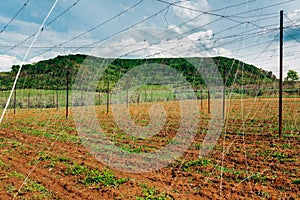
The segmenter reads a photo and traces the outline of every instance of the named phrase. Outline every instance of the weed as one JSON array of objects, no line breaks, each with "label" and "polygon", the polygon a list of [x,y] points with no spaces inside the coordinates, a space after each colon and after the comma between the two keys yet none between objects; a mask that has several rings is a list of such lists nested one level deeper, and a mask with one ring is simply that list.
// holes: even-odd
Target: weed
[{"label": "weed", "polygon": [[[67,141],[74,142],[74,143],[78,142],[78,138],[77,135],[73,135],[63,131],[58,131],[58,134],[57,131],[53,133],[43,130],[34,129],[30,127],[20,127],[16,130],[23,132],[21,133],[29,134],[35,136],[40,136],[45,137],[51,139],[56,139],[60,141]],[[59,138],[58,136],[59,134]]]},{"label": "weed", "polygon": [[295,160],[292,158],[288,158],[286,157],[288,156],[283,153],[275,152],[271,154],[271,157],[275,158],[279,161],[286,162],[292,162]]},{"label": "weed", "polygon": [[266,176],[262,176],[261,173],[256,173],[251,176],[251,177],[254,181],[254,182],[258,183],[256,182],[264,182],[268,179],[267,178]]},{"label": "weed", "polygon": [[[19,192],[21,194],[30,192],[34,193],[35,197],[39,197],[38,199],[44,199],[52,197],[52,193],[47,190],[44,186],[28,178]],[[25,176],[21,174],[16,172],[13,172],[8,175],[8,176],[20,178],[20,179],[25,180]],[[14,186],[8,186],[6,189],[9,194],[12,194],[18,191]],[[36,199],[38,198],[34,198]],[[36,194],[37,193],[39,194]]]},{"label": "weed", "polygon": [[178,145],[182,144],[184,142],[182,140],[178,140],[172,139],[174,140],[170,140],[169,144]]},{"label": "weed", "polygon": [[295,180],[291,183],[296,184],[300,184],[300,179],[296,179],[298,180]]},{"label": "weed", "polygon": [[80,165],[76,164],[72,167],[69,167],[65,173],[66,175],[70,174],[76,176],[76,175],[80,175],[86,173],[88,170],[88,168],[83,165]]},{"label": "weed", "polygon": [[239,170],[232,168],[223,167],[217,166],[216,169],[218,169],[218,170],[226,173],[226,172],[230,174],[235,176],[234,179],[235,182],[240,182],[242,179],[242,174],[248,174],[249,172],[245,170]]},{"label": "weed", "polygon": [[34,181],[29,180],[29,182],[28,180],[26,185],[25,183],[25,186],[21,189],[25,192],[43,192],[41,193],[47,192],[47,190],[43,185],[39,184]]},{"label": "weed", "polygon": [[270,143],[270,147],[275,147],[279,146],[275,143],[272,143],[271,145]]},{"label": "weed", "polygon": [[281,161],[286,162],[291,162],[292,163],[297,162],[297,159],[295,158],[285,158]]},{"label": "weed", "polygon": [[53,156],[49,154],[44,152],[40,152],[38,155],[39,157],[38,159],[34,159],[29,163],[33,164],[37,164],[40,161],[50,161],[50,164],[45,167],[55,167],[57,162],[70,163],[72,163],[71,159],[67,157],[63,157]]},{"label": "weed", "polygon": [[21,179],[25,179],[25,176],[15,171],[13,172],[8,174],[8,176],[12,177],[16,177]]},{"label": "weed", "polygon": [[277,152],[275,152],[271,154],[272,157],[280,159],[284,158],[287,156],[285,154]]},{"label": "weed", "polygon": [[270,198],[270,194],[267,192],[262,191],[259,191],[255,192],[256,195],[264,198]]},{"label": "weed", "polygon": [[5,138],[0,138],[0,148],[2,148],[8,146],[8,145],[4,139]]},{"label": "weed", "polygon": [[196,149],[201,149],[202,148],[202,144],[197,143],[194,145]]},{"label": "weed", "polygon": [[300,137],[297,137],[297,135],[291,134],[283,134],[282,136],[284,139],[289,138],[294,138],[295,137],[299,140]]},{"label": "weed", "polygon": [[142,184],[142,197],[138,197],[135,199],[140,200],[166,200],[173,199],[170,195],[163,193],[160,194],[155,187],[151,187],[151,188],[144,184]]},{"label": "weed", "polygon": [[134,148],[127,144],[126,145],[122,145],[122,147],[121,148],[125,151],[132,153],[141,153],[142,151],[142,147],[141,146]]},{"label": "weed", "polygon": [[128,181],[128,178],[125,178],[117,179],[113,173],[111,171],[107,170],[100,171],[96,170],[90,170],[87,175],[87,176],[85,180],[85,184],[89,185],[94,184],[100,183],[105,186],[108,187],[112,186],[116,187]]},{"label": "weed", "polygon": [[199,158],[199,159],[194,160],[190,161],[184,161],[182,165],[182,170],[185,171],[190,171],[190,167],[201,166],[206,166],[210,164],[210,160],[204,159]]},{"label": "weed", "polygon": [[113,173],[111,171],[107,170],[100,171],[96,169],[90,169],[87,167],[83,165],[80,165],[76,164],[72,167],[70,167],[66,170],[65,175],[72,174],[70,175],[76,176],[81,175],[85,176],[83,183],[86,185],[90,185],[102,183],[101,184],[107,187],[114,186],[112,187],[116,187],[128,181],[130,179],[126,178],[117,179]]},{"label": "weed", "polygon": [[13,195],[16,191],[17,193],[17,188],[11,185],[8,185],[6,188],[7,193],[11,195]]},{"label": "weed", "polygon": [[201,144],[195,144],[195,148],[201,150],[213,150],[215,147],[215,145],[211,145],[209,144],[205,145]]},{"label": "weed", "polygon": [[1,160],[0,161],[0,168],[4,170],[5,170],[9,169],[9,165],[5,163]]},{"label": "weed", "polygon": [[258,150],[257,155],[265,157],[269,156],[271,154],[271,150],[267,150],[263,151],[259,151]]},{"label": "weed", "polygon": [[292,148],[291,144],[283,144],[282,149],[291,149]]}]

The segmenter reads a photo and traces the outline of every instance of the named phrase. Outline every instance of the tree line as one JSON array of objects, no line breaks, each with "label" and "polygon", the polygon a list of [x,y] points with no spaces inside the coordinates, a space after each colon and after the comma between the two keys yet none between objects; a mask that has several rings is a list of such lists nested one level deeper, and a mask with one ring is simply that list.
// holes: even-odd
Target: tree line
[{"label": "tree line", "polygon": [[[82,65],[87,64],[84,62],[88,59],[94,61],[91,63],[103,62],[103,58],[92,57],[85,55],[76,55],[58,56],[54,58],[30,64],[27,64],[23,66],[17,85],[17,88],[28,89],[55,89],[62,90],[66,89],[67,80],[66,77],[68,77],[70,86],[74,83],[75,78],[78,71]],[[114,59],[105,70],[102,77],[99,81],[97,89],[99,91],[103,91],[107,90],[105,83],[105,81],[109,80],[112,88],[116,84],[121,77],[129,70],[137,66],[154,63],[166,65],[174,69],[183,75],[190,84],[195,88],[205,87],[205,82],[202,76],[192,64],[186,58],[155,58],[151,59]],[[265,71],[256,67],[231,58],[221,57],[214,57],[206,59],[212,59],[219,70],[220,74],[225,81],[227,86],[238,85],[244,85],[266,83],[273,83],[276,79],[272,72]],[[2,91],[11,89],[16,74],[20,66],[18,65],[13,65],[10,72],[0,72],[0,83]]]}]

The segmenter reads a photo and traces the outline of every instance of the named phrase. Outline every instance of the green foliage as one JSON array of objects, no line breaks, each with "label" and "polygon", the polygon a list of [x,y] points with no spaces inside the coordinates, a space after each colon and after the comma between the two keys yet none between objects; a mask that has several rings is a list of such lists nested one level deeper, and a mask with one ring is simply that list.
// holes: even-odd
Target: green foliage
[{"label": "green foliage", "polygon": [[88,168],[83,165],[81,165],[75,164],[74,166],[67,169],[66,174],[70,174],[76,176],[76,175],[80,175],[86,173],[88,170]]},{"label": "green foliage", "polygon": [[141,185],[143,189],[142,190],[142,197],[138,197],[135,199],[140,200],[166,200],[173,199],[172,197],[167,194],[163,193],[159,193],[159,191],[154,187],[148,187],[147,185],[143,184]]},{"label": "green foliage", "polygon": [[264,198],[269,199],[270,198],[270,194],[268,192],[260,191],[260,190],[254,193],[258,196],[260,196]]},{"label": "green foliage", "polygon": [[297,72],[293,70],[289,70],[287,74],[287,76],[285,80],[288,81],[294,82],[295,81],[299,80],[299,76]]},{"label": "green foliage", "polygon": [[101,171],[97,169],[91,169],[83,165],[74,164],[74,165],[69,167],[64,174],[68,175],[79,176],[84,177],[84,181],[81,181],[86,185],[91,185],[95,184],[97,185],[99,184],[108,187],[117,187],[122,184],[128,181],[130,179],[126,178],[123,178],[117,179],[113,173],[112,171],[106,169]]},{"label": "green foliage", "polygon": [[0,159],[0,169],[6,170],[9,169],[9,165],[5,163]]},{"label": "green foliage", "polygon": [[199,159],[189,161],[184,163],[182,167],[185,169],[190,168],[188,167],[199,166],[205,166],[209,165],[210,161],[211,160],[203,159],[199,158]]},{"label": "green foliage", "polygon": [[128,181],[128,179],[126,178],[117,179],[113,173],[111,171],[107,170],[100,171],[96,170],[92,170],[90,171],[89,171],[85,180],[85,183],[88,185],[101,183],[103,185],[107,187],[113,186],[116,187]]},{"label": "green foliage", "polygon": [[298,180],[295,180],[291,183],[296,184],[300,185],[300,179],[296,179]]},{"label": "green foliage", "polygon": [[280,160],[287,157],[285,154],[279,152],[275,152],[271,154],[271,156],[278,159],[279,160]]},{"label": "green foliage", "polygon": [[[36,198],[33,199],[49,199],[54,195],[49,191],[41,184],[40,184],[33,180],[29,179],[27,179],[24,185],[19,192],[18,189],[13,186],[9,185],[6,188],[7,192],[12,195],[18,191],[20,195],[31,192],[32,193],[34,193]],[[25,180],[25,176],[22,174],[15,172],[13,172],[9,174],[7,176],[21,178],[19,179]]]},{"label": "green foliage", "polygon": [[251,179],[253,179],[255,183],[264,182],[267,180],[267,177],[262,175],[262,173],[261,173],[257,172],[259,173],[254,173],[251,177]]},{"label": "green foliage", "polygon": [[[107,91],[107,80],[110,80],[110,88],[113,88],[114,86],[123,75],[124,73],[137,66],[145,64],[159,64],[166,65],[176,70],[180,73],[196,88],[205,87],[206,83],[200,73],[189,61],[191,59],[197,62],[198,60],[202,63],[210,62],[211,59],[216,63],[222,77],[225,69],[225,79],[227,87],[233,84],[255,84],[264,81],[264,83],[272,82],[276,79],[272,72],[267,72],[237,60],[223,57],[215,57],[213,58],[192,58],[187,59],[183,58],[166,58],[144,59],[115,59],[105,70],[103,75],[98,84],[97,90],[103,92]],[[17,86],[17,88],[28,89],[42,89],[53,90],[55,89],[64,90],[67,84],[66,75],[68,74],[70,87],[73,83],[77,73],[83,63],[95,66],[95,67],[103,62],[103,58],[89,57],[88,62],[85,62],[87,57],[86,55],[68,55],[66,56],[62,56],[32,64],[27,64],[23,66]],[[10,72],[0,72],[0,83],[3,90],[11,89],[15,76],[20,66],[14,65]],[[176,80],[176,77],[167,77],[168,79],[172,79]]]}]

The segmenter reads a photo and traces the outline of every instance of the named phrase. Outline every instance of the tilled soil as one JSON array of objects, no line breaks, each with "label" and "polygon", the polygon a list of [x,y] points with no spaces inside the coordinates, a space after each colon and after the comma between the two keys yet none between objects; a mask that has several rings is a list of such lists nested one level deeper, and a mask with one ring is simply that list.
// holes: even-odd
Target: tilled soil
[{"label": "tilled soil", "polygon": [[[0,163],[0,199],[222,199],[300,199],[300,155],[299,146],[300,142],[299,125],[299,99],[285,99],[284,136],[278,139],[276,116],[276,101],[271,99],[254,100],[232,101],[227,108],[228,113],[224,129],[212,151],[205,158],[199,158],[199,153],[205,135],[208,131],[210,115],[208,114],[204,102],[203,109],[199,108],[201,118],[197,134],[189,149],[172,164],[161,169],[147,173],[130,173],[113,169],[99,161],[86,149],[77,133],[73,120],[64,118],[64,110],[46,109],[17,110],[17,114],[8,113],[0,129],[1,152]],[[98,107],[97,112],[100,124],[107,134],[116,144],[133,152],[154,152],[165,145],[174,138],[180,123],[178,103],[172,102],[162,103],[166,110],[167,118],[165,126],[157,135],[145,140],[135,140],[123,133],[114,122],[112,113],[106,114],[106,107]],[[131,105],[130,110],[136,124],[148,125],[150,119],[147,114],[152,104]],[[87,181],[95,171],[112,174],[111,179],[96,179],[92,184]]]}]

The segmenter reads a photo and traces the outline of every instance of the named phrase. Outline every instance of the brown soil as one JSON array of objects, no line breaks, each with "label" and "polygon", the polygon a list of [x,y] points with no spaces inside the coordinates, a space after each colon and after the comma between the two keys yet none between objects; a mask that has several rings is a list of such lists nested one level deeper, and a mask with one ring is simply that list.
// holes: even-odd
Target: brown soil
[{"label": "brown soil", "polygon": [[[277,138],[277,101],[273,99],[245,99],[243,100],[232,100],[227,106],[228,113],[225,128],[212,152],[205,158],[199,159],[199,150],[208,127],[209,117],[206,102],[203,102],[203,109],[199,108],[201,112],[201,120],[198,133],[193,143],[180,159],[165,168],[149,173],[129,173],[111,169],[93,157],[87,149],[81,143],[72,119],[65,120],[63,109],[59,110],[45,109],[17,110],[17,114],[8,113],[1,126],[0,133],[0,147],[1,152],[0,163],[0,199],[54,199],[222,199],[300,199],[300,168],[299,153],[300,136],[299,132],[300,114],[300,99],[284,99],[284,133],[282,139]],[[168,118],[166,124],[159,134],[146,140],[133,140],[125,135],[115,124],[111,113],[105,114],[105,107],[98,107],[97,111],[100,123],[109,136],[115,138],[115,142],[120,146],[125,145],[133,150],[141,146],[140,151],[153,151],[163,146],[176,135],[176,131],[180,123],[178,115],[180,111],[177,103],[173,102],[161,103],[165,107]],[[108,170],[114,174],[116,179],[129,178],[126,182],[119,185],[106,186],[102,183],[85,184],[87,174],[70,174],[69,171],[75,166],[83,166],[91,170]],[[149,120],[147,112],[152,104],[131,105],[130,110],[137,124],[147,124]]]}]

